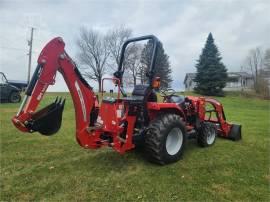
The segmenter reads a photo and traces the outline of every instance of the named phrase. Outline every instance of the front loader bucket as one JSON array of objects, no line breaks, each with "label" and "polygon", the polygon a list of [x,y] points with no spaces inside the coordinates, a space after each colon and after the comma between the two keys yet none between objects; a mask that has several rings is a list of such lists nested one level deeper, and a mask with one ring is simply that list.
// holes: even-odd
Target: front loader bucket
[{"label": "front loader bucket", "polygon": [[62,113],[64,108],[65,100],[61,101],[63,100],[56,98],[55,102],[40,110],[33,114],[31,119],[26,126],[29,130],[33,132],[37,131],[43,135],[47,135],[47,136],[55,134],[60,128],[61,127],[62,117]]},{"label": "front loader bucket", "polygon": [[231,129],[229,133],[227,138],[232,140],[237,141],[241,139],[242,139],[241,129],[241,125],[233,124],[232,123]]}]

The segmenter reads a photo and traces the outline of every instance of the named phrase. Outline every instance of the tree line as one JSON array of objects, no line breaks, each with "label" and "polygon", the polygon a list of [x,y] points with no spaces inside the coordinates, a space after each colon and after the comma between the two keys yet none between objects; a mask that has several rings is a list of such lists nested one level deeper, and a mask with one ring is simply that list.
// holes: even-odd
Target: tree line
[{"label": "tree line", "polygon": [[[133,36],[132,30],[124,26],[119,26],[111,29],[104,33],[92,28],[88,29],[84,27],[81,28],[76,42],[78,49],[77,59],[80,65],[79,68],[83,71],[83,75],[88,79],[98,82],[98,90],[101,91],[101,83],[102,79],[105,74],[113,74],[119,67],[121,50],[123,43],[129,38]],[[229,80],[227,73],[227,69],[222,60],[221,54],[216,45],[212,33],[209,33],[204,48],[203,48],[196,65],[197,73],[195,78],[196,86],[194,90],[198,93],[204,95],[216,95],[220,96],[224,95],[223,89]],[[150,66],[153,46],[152,42],[150,41],[143,44],[139,43],[135,43],[128,46],[125,53],[125,58],[123,64],[125,71],[123,81],[124,85],[129,87],[134,86],[139,83],[144,85],[147,81],[146,73]],[[241,70],[251,73],[254,85],[253,87],[256,93],[261,94],[266,97],[269,97],[269,85],[267,81],[264,77],[266,72],[270,73],[270,48],[265,51],[258,47],[249,51]],[[156,72],[155,76],[161,77],[161,88],[170,88],[172,80],[171,75],[172,71],[168,55],[166,53],[161,42],[159,42],[156,63]]]},{"label": "tree line", "polygon": [[[77,59],[79,63],[79,67],[83,72],[85,78],[96,81],[98,84],[98,90],[101,91],[101,85],[102,79],[105,74],[111,74],[116,71],[119,65],[122,45],[127,39],[133,36],[131,29],[123,26],[115,27],[111,29],[105,34],[92,28],[88,29],[84,27],[81,28],[76,43],[78,48]],[[126,50],[123,65],[125,69],[125,75],[123,79],[127,86],[133,86],[139,83],[144,84],[147,80],[146,73],[150,66],[150,62],[152,53],[152,42],[148,41],[146,44],[134,43],[128,46]],[[161,77],[161,85],[164,89],[170,87],[172,81],[171,76],[171,72],[172,72],[168,55],[164,51],[162,43],[159,41],[156,63],[156,72],[155,76]]]}]

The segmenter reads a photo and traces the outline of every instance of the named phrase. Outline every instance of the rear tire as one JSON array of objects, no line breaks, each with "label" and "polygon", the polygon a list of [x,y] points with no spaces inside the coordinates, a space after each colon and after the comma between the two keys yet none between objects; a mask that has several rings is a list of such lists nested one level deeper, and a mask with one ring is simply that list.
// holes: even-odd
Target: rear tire
[{"label": "rear tire", "polygon": [[9,102],[13,103],[17,103],[21,101],[21,97],[19,92],[16,91],[12,91],[9,96]]},{"label": "rear tire", "polygon": [[199,146],[203,147],[207,147],[213,145],[215,142],[217,134],[217,130],[215,124],[208,122],[202,122],[200,128],[198,132],[197,141]]},{"label": "rear tire", "polygon": [[145,148],[146,154],[149,160],[150,161],[162,165],[172,163],[178,161],[181,157],[183,153],[186,141],[186,132],[184,123],[181,120],[180,116],[173,114],[165,114],[161,115],[150,123],[145,135]]}]

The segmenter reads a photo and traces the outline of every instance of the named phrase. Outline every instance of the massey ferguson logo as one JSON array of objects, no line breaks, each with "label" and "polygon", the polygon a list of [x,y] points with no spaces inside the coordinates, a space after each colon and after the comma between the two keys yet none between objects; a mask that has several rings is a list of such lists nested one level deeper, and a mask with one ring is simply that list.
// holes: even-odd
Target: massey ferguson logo
[{"label": "massey ferguson logo", "polygon": [[48,85],[44,85],[43,88],[40,93],[37,97],[37,99],[39,102],[42,98],[46,90]]}]

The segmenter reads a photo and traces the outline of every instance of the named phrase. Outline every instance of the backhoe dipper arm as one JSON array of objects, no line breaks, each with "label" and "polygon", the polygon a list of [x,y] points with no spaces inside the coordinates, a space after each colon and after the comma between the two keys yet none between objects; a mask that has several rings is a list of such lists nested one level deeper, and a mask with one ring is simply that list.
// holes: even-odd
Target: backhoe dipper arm
[{"label": "backhoe dipper arm", "polygon": [[78,142],[81,146],[94,148],[96,147],[94,134],[89,138],[90,134],[86,131],[90,123],[90,115],[97,103],[96,97],[92,89],[82,77],[72,60],[64,50],[65,44],[61,37],[57,37],[52,40],[45,46],[40,54],[37,67],[26,92],[26,95],[16,116],[13,117],[12,121],[18,129],[24,132],[32,132],[37,131],[45,135],[50,135],[56,133],[60,127],[61,123],[62,113],[65,101],[57,98],[56,101],[43,109],[36,112],[35,111],[49,85],[54,85],[56,73],[58,71],[62,74],[71,94],[74,104],[76,119],[76,137]]}]

